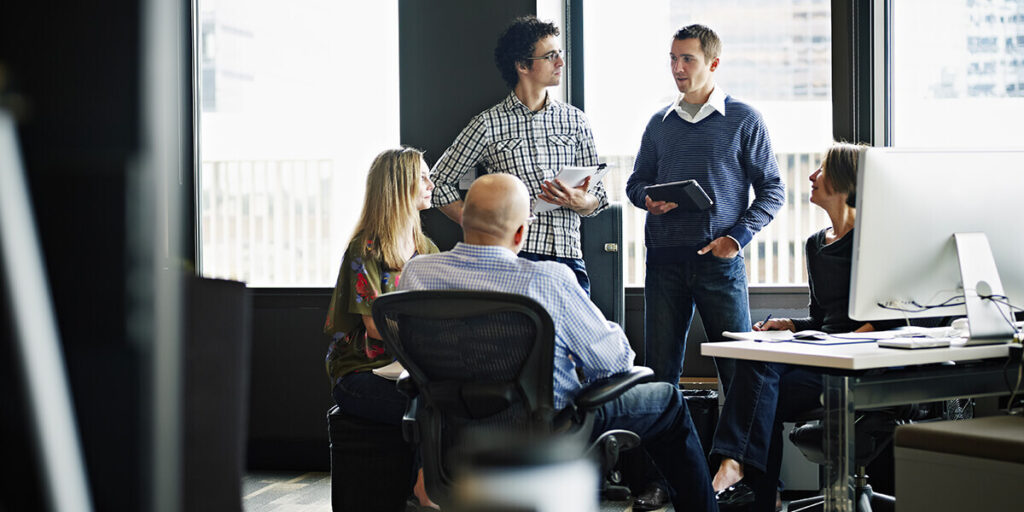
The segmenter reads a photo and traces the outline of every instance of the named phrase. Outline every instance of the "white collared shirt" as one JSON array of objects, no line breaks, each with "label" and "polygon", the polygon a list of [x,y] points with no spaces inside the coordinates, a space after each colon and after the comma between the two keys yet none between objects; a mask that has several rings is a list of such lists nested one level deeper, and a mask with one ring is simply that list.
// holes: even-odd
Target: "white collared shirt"
[{"label": "white collared shirt", "polygon": [[[684,94],[680,93],[678,97],[667,111],[663,117],[663,122],[673,112],[677,113],[682,120],[692,123],[696,123],[708,117],[712,112],[717,111],[725,117],[725,103],[726,93],[716,86],[713,89],[708,99],[693,116],[682,108]],[[736,242],[737,247],[742,251],[742,244],[731,235],[725,235]]]},{"label": "white collared shirt", "polygon": [[677,113],[682,120],[692,123],[697,123],[710,115],[713,111],[717,111],[723,115],[726,115],[725,108],[725,103],[726,93],[716,86],[713,89],[706,103],[703,104],[696,114],[692,116],[681,107],[685,95],[681,92],[663,117],[663,122],[671,112]]}]

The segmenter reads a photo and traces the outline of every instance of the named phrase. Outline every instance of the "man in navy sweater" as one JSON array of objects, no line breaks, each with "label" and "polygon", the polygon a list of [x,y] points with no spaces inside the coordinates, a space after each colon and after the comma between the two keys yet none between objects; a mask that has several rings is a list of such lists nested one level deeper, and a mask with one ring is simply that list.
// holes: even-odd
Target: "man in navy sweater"
[{"label": "man in navy sweater", "polygon": [[[646,364],[653,369],[658,379],[676,384],[680,376],[687,334],[696,305],[710,340],[719,339],[722,331],[747,331],[751,329],[745,268],[741,250],[774,216],[784,200],[784,188],[764,121],[758,111],[730,96],[714,84],[714,73],[718,66],[721,43],[716,33],[703,25],[690,25],[676,32],[671,47],[671,70],[680,94],[676,101],[653,115],[645,130],[633,172],[627,183],[627,193],[632,204],[648,211],[646,222],[647,269],[645,287],[645,324]],[[672,202],[652,201],[644,190],[648,185],[695,179],[713,200],[712,208],[702,211],[689,211]],[[728,387],[732,374],[733,360],[715,361],[723,386]],[[753,187],[754,201],[748,196]]]},{"label": "man in navy sweater", "polygon": [[[653,114],[645,130],[633,172],[627,182],[627,195],[634,205],[648,211],[645,228],[647,268],[645,286],[645,364],[654,370],[656,379],[677,385],[681,373],[687,335],[696,305],[710,340],[719,339],[722,331],[749,331],[751,327],[745,267],[741,249],[770,221],[783,202],[785,192],[766,127],[758,111],[728,95],[713,82],[722,46],[719,37],[704,25],[689,25],[674,34],[670,53],[672,74],[680,94],[675,102]],[[644,190],[646,186],[695,179],[714,202],[711,209],[692,212],[673,202],[653,201]],[[666,492],[653,482],[636,499],[633,510],[653,510],[666,502]],[[715,360],[723,387],[728,389],[735,364],[734,360]],[[756,196],[752,202],[748,197],[752,186]]]}]

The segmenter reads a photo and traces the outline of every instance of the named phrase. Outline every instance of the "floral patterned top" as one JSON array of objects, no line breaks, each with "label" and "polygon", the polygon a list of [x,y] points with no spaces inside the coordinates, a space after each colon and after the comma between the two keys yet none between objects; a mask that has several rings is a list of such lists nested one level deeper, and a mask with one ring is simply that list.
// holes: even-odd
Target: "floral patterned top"
[{"label": "floral patterned top", "polygon": [[[326,358],[326,367],[333,386],[342,377],[352,372],[366,371],[385,366],[395,360],[386,351],[382,341],[369,338],[362,320],[363,315],[372,316],[372,304],[378,295],[394,291],[398,285],[401,270],[382,268],[383,264],[379,259],[363,257],[360,245],[372,246],[373,240],[353,240],[345,253],[330,304],[323,331],[332,337]],[[432,242],[427,253],[435,253],[439,250]]]}]

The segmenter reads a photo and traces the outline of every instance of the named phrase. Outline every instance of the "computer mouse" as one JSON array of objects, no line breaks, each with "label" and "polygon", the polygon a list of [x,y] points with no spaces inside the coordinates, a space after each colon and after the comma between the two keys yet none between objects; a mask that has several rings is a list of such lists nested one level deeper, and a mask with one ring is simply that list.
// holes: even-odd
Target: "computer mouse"
[{"label": "computer mouse", "polygon": [[793,334],[793,339],[798,340],[823,340],[828,339],[828,334],[818,331],[800,331]]}]

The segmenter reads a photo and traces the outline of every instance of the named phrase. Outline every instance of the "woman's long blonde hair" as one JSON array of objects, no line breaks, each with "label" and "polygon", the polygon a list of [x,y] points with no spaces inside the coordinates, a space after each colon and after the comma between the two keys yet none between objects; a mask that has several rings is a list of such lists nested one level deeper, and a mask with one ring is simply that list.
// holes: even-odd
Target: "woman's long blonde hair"
[{"label": "woman's long blonde hair", "polygon": [[430,242],[422,232],[417,202],[419,197],[420,165],[423,153],[416,148],[386,149],[375,158],[367,176],[365,195],[361,214],[352,238],[370,242],[361,245],[364,257],[378,257],[386,267],[395,270],[401,269],[406,261],[400,250],[400,241],[411,232],[414,239],[416,251],[422,253],[428,249]]}]

